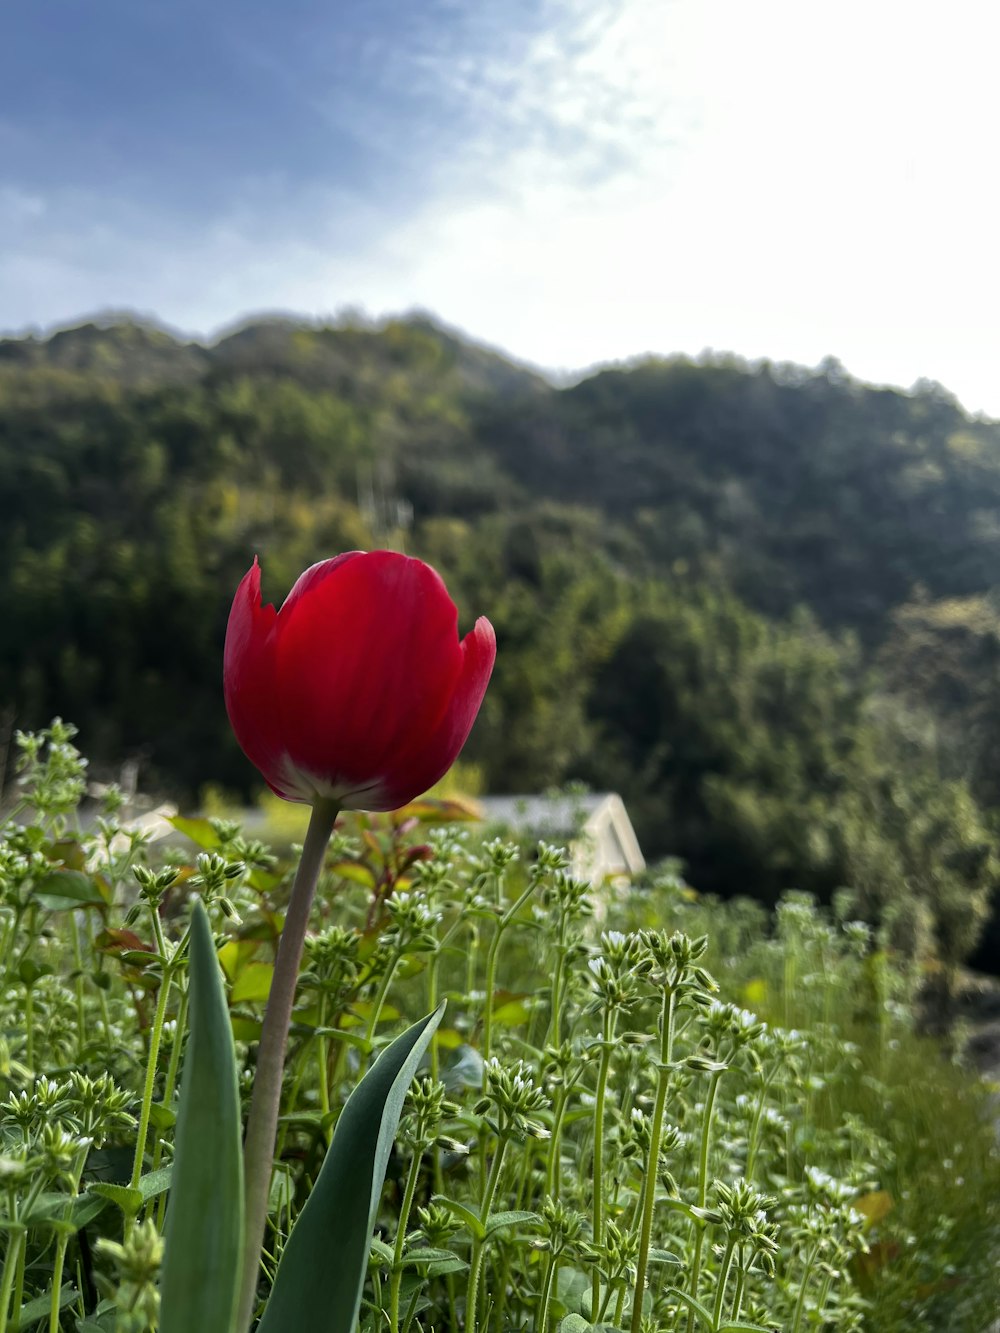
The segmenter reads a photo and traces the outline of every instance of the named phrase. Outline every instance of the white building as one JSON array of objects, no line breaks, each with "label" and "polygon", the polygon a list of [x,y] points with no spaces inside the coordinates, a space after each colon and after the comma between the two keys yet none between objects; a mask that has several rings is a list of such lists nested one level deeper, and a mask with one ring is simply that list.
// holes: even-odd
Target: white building
[{"label": "white building", "polygon": [[645,868],[645,862],[624,804],[616,793],[560,793],[552,796],[520,795],[479,797],[475,803],[487,824],[508,830],[513,834],[568,847],[572,860],[572,874],[598,885],[609,878],[636,876]]}]

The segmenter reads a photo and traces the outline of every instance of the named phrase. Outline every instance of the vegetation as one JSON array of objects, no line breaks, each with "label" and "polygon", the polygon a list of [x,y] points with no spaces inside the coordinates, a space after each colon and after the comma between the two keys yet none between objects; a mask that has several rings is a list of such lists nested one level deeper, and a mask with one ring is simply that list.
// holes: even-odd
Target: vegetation
[{"label": "vegetation", "polygon": [[437,564],[460,599],[464,627],[485,610],[499,632],[498,670],[467,755],[492,791],[537,790],[575,778],[623,792],[647,855],[678,855],[700,889],[770,902],[793,886],[827,901],[839,886],[853,887],[868,920],[891,908],[895,944],[957,964],[980,937],[996,881],[998,621],[994,593],[1000,573],[1000,425],[971,419],[936,385],[906,394],[857,384],[832,361],[816,371],[724,359],[647,361],[556,391],[535,375],[418,319],[322,327],[277,320],[245,327],[207,348],[140,324],[114,323],[0,343],[0,597],[7,631],[0,642],[0,773],[9,768],[14,730],[73,715],[104,777],[126,757],[140,761],[143,785],[193,801],[208,783],[249,797],[255,776],[238,751],[217,702],[221,644],[231,593],[256,552],[263,563],[265,596],[277,602],[309,561],[349,548],[396,544]]},{"label": "vegetation", "polygon": [[[979,1333],[1000,1303],[1000,1157],[988,1091],[912,1031],[914,971],[859,919],[844,893],[828,912],[800,893],[780,900],[772,930],[759,904],[709,902],[666,873],[620,900],[571,878],[562,852],[542,844],[531,859],[503,841],[478,842],[449,803],[426,801],[393,816],[359,817],[340,829],[326,862],[298,989],[259,1300],[264,1300],[349,1092],[396,1031],[447,999],[447,1013],[409,1095],[377,1218],[360,1318],[366,1333],[641,1330],[718,1333],[804,1333],[805,1329]],[[187,1061],[190,969],[214,963],[211,937],[191,964],[191,905],[199,897],[210,914],[241,1071],[238,1086],[245,1104],[292,866],[224,820],[176,819],[177,838],[157,854],[122,817],[120,792],[106,792],[100,812],[80,807],[86,771],[66,726],[18,737],[19,808],[0,832],[0,1126],[4,1197],[0,1276],[0,1333],[149,1333],[158,1326],[164,1217],[168,1225],[163,1309],[169,1301],[170,1246],[182,1243],[169,1193],[194,1165],[175,1157],[179,1078],[211,1076],[212,1060]],[[200,1207],[225,1209],[229,1173],[203,1159]],[[608,915],[602,934],[591,920],[596,893]],[[310,1275],[331,1271],[339,1256],[323,1256]]]}]

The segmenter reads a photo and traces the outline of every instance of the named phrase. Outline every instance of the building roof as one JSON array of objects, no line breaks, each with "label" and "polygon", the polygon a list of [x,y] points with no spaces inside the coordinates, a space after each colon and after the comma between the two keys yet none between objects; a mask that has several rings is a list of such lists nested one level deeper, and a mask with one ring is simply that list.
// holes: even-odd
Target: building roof
[{"label": "building roof", "polygon": [[485,822],[502,825],[514,833],[575,846],[578,871],[586,864],[594,875],[623,872],[634,875],[644,870],[645,862],[625,807],[619,795],[613,792],[589,793],[558,793],[554,795],[517,795],[482,797],[477,802]]},{"label": "building roof", "polygon": [[613,793],[586,793],[581,794],[533,795],[507,795],[479,797],[475,800],[487,822],[503,824],[513,830],[564,838],[571,838],[578,835],[593,815],[609,802]]}]

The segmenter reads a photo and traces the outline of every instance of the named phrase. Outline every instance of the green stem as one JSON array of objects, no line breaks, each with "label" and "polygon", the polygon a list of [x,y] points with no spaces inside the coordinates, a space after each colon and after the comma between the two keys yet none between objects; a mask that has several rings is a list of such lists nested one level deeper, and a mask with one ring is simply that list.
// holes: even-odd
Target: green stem
[{"label": "green stem", "polygon": [[137,1189],[142,1173],[145,1151],[163,1027],[172,984],[172,972],[164,956],[162,965],[163,970],[153,1022],[150,1035],[147,1063],[130,1188]]},{"label": "green stem", "polygon": [[488,1317],[493,1326],[501,1330],[506,1327],[504,1315],[508,1292],[510,1291],[511,1249],[505,1246],[501,1253],[500,1268],[497,1278],[493,1285],[496,1296],[492,1305],[488,1310]]},{"label": "green stem", "polygon": [[48,1329],[50,1333],[59,1333],[60,1317],[60,1297],[66,1252],[70,1237],[66,1234],[60,1234],[57,1239],[51,1281],[50,1305]]},{"label": "green stem", "polygon": [[734,1295],[732,1314],[732,1322],[739,1322],[741,1315],[745,1293],[746,1275],[745,1265],[743,1261],[743,1249],[741,1245],[740,1250],[740,1261],[738,1266],[737,1277]]},{"label": "green stem", "polygon": [[24,1017],[26,1032],[26,1064],[29,1070],[34,1074],[34,1012],[33,987],[29,985],[26,990]]},{"label": "green stem", "polygon": [[393,957],[382,979],[374,1001],[366,1033],[366,1039],[370,1046],[373,1042],[377,1025],[386,1001],[389,989],[403,955],[397,952]]},{"label": "green stem", "polygon": [[631,1320],[631,1333],[639,1333],[651,1240],[657,1181],[657,1172],[664,1114],[673,1056],[673,1038],[676,1007],[676,994],[671,988],[664,991],[661,1015],[661,1046],[657,1085],[651,1127],[651,1137],[642,1189],[639,1245],[636,1270],[635,1291]]},{"label": "green stem", "polygon": [[833,1281],[833,1273],[827,1273],[824,1277],[817,1300],[816,1306],[818,1311],[821,1312],[826,1308],[826,1304]]},{"label": "green stem", "polygon": [[[180,995],[175,1026],[174,1041],[164,1083],[163,1102],[168,1108],[172,1099],[178,1076],[188,1008],[188,992],[185,988]],[[156,1219],[157,1230],[162,1231],[169,1194],[164,1191],[157,1202]],[[162,1160],[164,1141],[158,1134],[155,1141],[151,1166],[152,1171],[157,1170]]]},{"label": "green stem", "polygon": [[501,941],[506,930],[537,887],[538,879],[531,877],[527,886],[514,903],[504,913],[498,922],[496,931],[490,944],[487,957],[484,1022],[482,1052],[484,1063],[489,1060],[491,1052],[492,1026],[492,1009],[498,958]]},{"label": "green stem", "polygon": [[[318,1009],[318,1027],[322,1030],[317,1039],[317,1066],[320,1109],[324,1118],[328,1117],[330,1112],[329,1071],[329,1061],[328,1040],[322,1032],[326,1025],[327,1009],[327,996],[325,992],[320,994]],[[328,1142],[331,1131],[327,1130]]]},{"label": "green stem", "polygon": [[[477,1308],[479,1283],[485,1248],[485,1239],[476,1238],[473,1243],[468,1284],[465,1323],[465,1333],[476,1333],[478,1318]],[[482,1203],[480,1215],[481,1221],[485,1224],[489,1216],[495,1194],[498,1186],[508,1139],[501,1137],[498,1142]]]},{"label": "green stem", "polygon": [[779,1071],[776,1065],[762,1082],[760,1094],[758,1099],[748,1137],[748,1144],[745,1171],[745,1178],[750,1182],[753,1177],[753,1170],[759,1145],[759,1133],[762,1116],[767,1096],[770,1086]]},{"label": "green stem", "polygon": [[20,1314],[23,1302],[25,1279],[27,1246],[25,1237],[25,1243],[21,1245],[17,1258],[13,1303],[13,1309],[11,1325],[11,1333],[19,1333],[21,1321]]},{"label": "green stem", "polygon": [[713,1326],[718,1327],[722,1314],[722,1308],[733,1260],[735,1247],[735,1237],[730,1235],[727,1240],[726,1248],[719,1273],[718,1282],[713,1312]]},{"label": "green stem", "polygon": [[615,1312],[614,1321],[614,1327],[620,1328],[624,1313],[624,1307],[627,1291],[627,1284],[624,1280],[620,1286]]},{"label": "green stem", "polygon": [[[593,1168],[592,1233],[595,1246],[602,1246],[604,1229],[603,1212],[604,1121],[607,1085],[613,1048],[614,1018],[612,1009],[606,1008],[604,1016],[604,1032],[595,1098]],[[595,1266],[592,1278],[592,1322],[597,1322],[600,1297],[600,1276]]]},{"label": "green stem", "polygon": [[15,1275],[25,1240],[25,1233],[22,1231],[13,1233],[10,1237],[5,1257],[2,1278],[0,1282],[0,1333],[6,1333],[8,1322],[11,1298]]},{"label": "green stem", "polygon": [[389,1309],[389,1325],[390,1333],[398,1333],[399,1323],[399,1299],[403,1270],[402,1263],[409,1217],[418,1181],[421,1162],[421,1152],[415,1148],[409,1170],[399,1214],[394,1248],[393,1263],[390,1286]]},{"label": "green stem", "polygon": [[[714,1106],[722,1071],[718,1070],[711,1075],[704,1111],[699,1161],[698,1207],[704,1209],[707,1201],[708,1173],[709,1154]],[[691,1296],[697,1301],[705,1236],[708,1224],[699,1219],[695,1224],[697,1228],[697,1234],[689,1288]],[[689,1311],[688,1324],[688,1333],[692,1333],[694,1315],[693,1311]]]},{"label": "green stem", "polygon": [[86,1023],[84,1011],[85,1005],[83,960],[80,940],[81,928],[76,912],[71,914],[75,969],[76,1026],[77,1030],[77,1056],[79,1064],[83,1066],[86,1041]]},{"label": "green stem", "polygon": [[551,1292],[555,1274],[557,1262],[556,1251],[552,1250],[549,1254],[545,1273],[540,1291],[536,1317],[535,1333],[546,1333]]},{"label": "green stem", "polygon": [[[441,956],[464,918],[457,916],[439,939],[436,947],[431,956],[427,971],[428,987],[428,997],[427,1012],[434,1012],[438,1004],[439,966]],[[440,1055],[437,1034],[432,1039],[429,1051],[430,1077],[436,1082],[439,1078]],[[437,1154],[435,1150],[435,1159],[437,1163]]]},{"label": "green stem", "polygon": [[[60,1319],[60,1296],[66,1255],[70,1239],[76,1232],[64,1224],[57,1237],[53,1266],[49,1319],[49,1333],[59,1333]],[[65,1211],[68,1215],[72,1201],[79,1195],[79,1186],[87,1156],[87,1149],[83,1148],[78,1154],[70,1178],[72,1188],[71,1195],[65,1207]]]},{"label": "green stem", "polygon": [[[298,1051],[286,1060],[285,1076],[282,1085],[285,1090],[283,1101],[288,1111],[293,1111],[298,1104],[301,1089],[310,1065],[311,1055],[309,1044],[304,1041]],[[272,1156],[273,1161],[280,1161],[284,1155],[287,1139],[292,1127],[287,1117],[277,1129],[276,1142]]]},{"label": "green stem", "polygon": [[803,1315],[808,1284],[811,1277],[813,1268],[819,1249],[818,1241],[810,1251],[800,1285],[799,1293],[790,1330],[790,1333],[798,1333]]},{"label": "green stem", "polygon": [[553,1121],[551,1135],[548,1146],[546,1191],[554,1200],[558,1200],[561,1178],[561,1137],[564,1119],[569,1103],[569,1077],[556,1091],[553,1110]]},{"label": "green stem", "polygon": [[485,1065],[490,1058],[492,1042],[492,1015],[498,952],[504,928],[502,919],[492,939],[488,950],[485,983],[483,1033],[481,1053],[484,1065],[484,1082],[485,1080]]},{"label": "green stem", "polygon": [[338,811],[332,801],[318,798],[313,806],[300,861],[294,881],[280,941],[258,1049],[257,1065],[244,1145],[246,1224],[237,1329],[244,1333],[249,1328],[255,1305],[260,1255],[264,1237],[277,1124],[279,1116],[286,1041],[291,1019],[300,963],[314,895]]},{"label": "green stem", "polygon": [[558,1046],[560,1038],[563,974],[565,965],[566,955],[565,935],[567,923],[567,915],[563,912],[560,917],[559,928],[556,946],[556,965],[554,972],[551,995],[549,1028],[544,1045]]},{"label": "green stem", "polygon": [[12,969],[11,956],[14,950],[14,946],[19,934],[23,910],[19,907],[15,909],[10,927],[4,936],[2,954],[0,961],[5,982],[9,981],[10,973]]}]

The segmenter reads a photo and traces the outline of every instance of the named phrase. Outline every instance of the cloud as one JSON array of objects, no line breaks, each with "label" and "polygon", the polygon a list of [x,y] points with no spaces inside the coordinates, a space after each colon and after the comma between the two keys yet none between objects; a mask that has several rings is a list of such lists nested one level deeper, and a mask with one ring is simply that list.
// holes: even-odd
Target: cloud
[{"label": "cloud", "polygon": [[201,217],[125,196],[0,187],[0,308],[21,321],[50,322],[108,304],[154,310],[174,325],[205,334],[248,310],[277,307],[321,316],[353,303],[375,314],[416,305],[544,367],[571,368],[643,352],[716,348],[813,364],[830,352],[866,378],[908,384],[923,375],[943,381],[971,406],[1000,412],[995,311],[1000,301],[1000,271],[994,261],[993,13],[973,0],[953,0],[944,38],[939,17],[897,0],[845,0],[835,9],[779,0],[553,0],[497,6],[439,2],[409,9],[394,41],[370,32],[363,40],[365,78],[328,91],[309,80],[303,94],[314,114],[354,133],[373,164],[368,181],[353,175],[243,177]]}]

